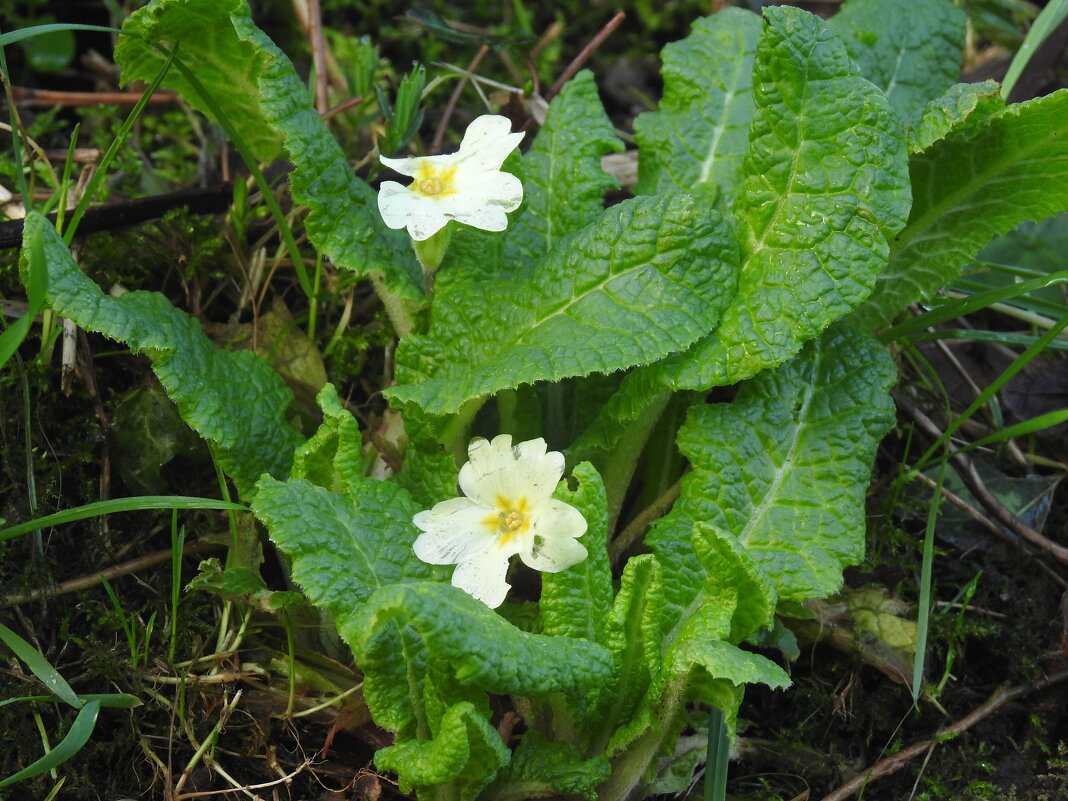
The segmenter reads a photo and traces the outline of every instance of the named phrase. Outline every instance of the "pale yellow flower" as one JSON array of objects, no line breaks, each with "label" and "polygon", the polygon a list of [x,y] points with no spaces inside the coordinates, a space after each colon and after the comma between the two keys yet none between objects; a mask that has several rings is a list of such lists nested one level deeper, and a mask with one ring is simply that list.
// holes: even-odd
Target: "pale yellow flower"
[{"label": "pale yellow flower", "polygon": [[443,155],[396,159],[379,157],[383,164],[400,173],[415,178],[407,187],[393,181],[382,182],[378,197],[380,213],[387,226],[395,229],[406,228],[413,240],[422,241],[431,237],[451,220],[489,231],[501,231],[507,227],[507,213],[518,208],[523,200],[523,183],[515,176],[499,170],[504,160],[523,138],[524,133],[511,133],[509,119],[495,115],[482,115],[469,124],[457,153]]},{"label": "pale yellow flower", "polygon": [[517,554],[527,566],[545,572],[559,572],[582,561],[588,555],[584,546],[575,540],[586,532],[587,524],[579,510],[551,497],[564,470],[564,455],[547,450],[546,442],[540,438],[512,445],[511,435],[498,435],[491,442],[478,437],[469,443],[469,460],[459,471],[459,484],[464,496],[444,501],[414,516],[413,523],[424,532],[415,541],[413,548],[419,559],[432,564],[457,564],[451,582],[494,609],[503,602],[510,586],[505,579],[510,557]]}]

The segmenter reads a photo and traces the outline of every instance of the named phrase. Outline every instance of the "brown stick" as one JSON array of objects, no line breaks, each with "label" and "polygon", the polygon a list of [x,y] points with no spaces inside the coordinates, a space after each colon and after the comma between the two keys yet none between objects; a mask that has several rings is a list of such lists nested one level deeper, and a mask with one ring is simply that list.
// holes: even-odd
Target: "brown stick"
[{"label": "brown stick", "polygon": [[912,759],[935,747],[942,742],[964,732],[1008,703],[1022,697],[1049,687],[1068,679],[1068,669],[1037,681],[1012,687],[1003,684],[982,704],[956,723],[939,729],[932,737],[909,747],[876,763],[868,769],[857,774],[831,793],[824,797],[821,801],[842,801],[864,788],[872,781],[895,772],[906,766]]},{"label": "brown stick", "polygon": [[[100,104],[117,105],[134,105],[142,99],[142,93],[108,92],[82,92],[36,89],[14,86],[12,90],[16,105],[22,107],[49,107],[57,105],[68,106],[79,106]],[[176,102],[178,96],[174,93],[156,92],[148,101],[148,105],[162,105]]]},{"label": "brown stick", "polygon": [[[469,80],[468,76],[464,75],[458,82],[447,103],[430,146],[430,153],[436,153],[441,149],[444,137],[449,121],[461,95]],[[484,43],[467,68],[466,73],[472,73],[477,68],[483,58],[489,50],[489,45]]]},{"label": "brown stick", "polygon": [[[1068,565],[1068,548],[1054,542],[1023,521],[997,499],[986,487],[970,458],[963,453],[957,452],[950,457],[950,463],[974,497],[995,519],[1030,544],[1046,552],[1063,564]],[[920,428],[936,440],[941,438],[942,432],[934,422],[899,393],[894,393],[895,400],[900,408],[910,415]]]},{"label": "brown stick", "polygon": [[619,11],[591,40],[567,67],[550,89],[544,99],[550,101],[579,70],[601,43],[619,26],[626,16],[625,12]]},{"label": "brown stick", "polygon": [[[172,559],[172,549],[168,548],[141,556],[123,563],[71,580],[22,593],[0,597],[0,608],[15,606],[44,598],[85,590],[100,583],[102,578],[109,580],[136,572]],[[187,544],[183,549],[183,556],[226,547],[222,544],[200,540]]]},{"label": "brown stick", "polygon": [[315,97],[316,109],[321,116],[329,110],[328,89],[328,71],[326,55],[326,44],[322,21],[320,0],[308,0],[309,35],[315,72]]}]

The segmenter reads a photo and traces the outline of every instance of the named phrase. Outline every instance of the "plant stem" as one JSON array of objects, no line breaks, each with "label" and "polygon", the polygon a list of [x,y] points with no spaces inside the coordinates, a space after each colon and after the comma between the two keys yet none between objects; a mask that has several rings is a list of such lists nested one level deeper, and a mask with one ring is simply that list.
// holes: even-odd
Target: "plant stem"
[{"label": "plant stem", "polygon": [[608,530],[612,531],[618,519],[622,504],[641,453],[658,420],[672,396],[672,391],[664,387],[653,395],[640,415],[629,427],[607,459],[598,464],[605,485],[608,504]]}]

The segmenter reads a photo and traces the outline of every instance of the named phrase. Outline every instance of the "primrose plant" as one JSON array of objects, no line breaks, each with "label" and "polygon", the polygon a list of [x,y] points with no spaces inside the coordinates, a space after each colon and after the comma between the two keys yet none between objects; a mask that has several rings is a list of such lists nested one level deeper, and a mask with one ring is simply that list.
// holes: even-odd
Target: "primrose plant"
[{"label": "primrose plant", "polygon": [[[364,675],[363,696],[375,722],[395,737],[374,764],[425,799],[632,798],[684,788],[704,752],[680,746],[680,734],[706,732],[710,709],[719,710],[732,734],[746,685],[788,686],[783,664],[744,645],[772,641],[776,612],[834,592],[864,552],[865,494],[876,445],[893,423],[891,357],[871,333],[954,279],[992,235],[1068,207],[1068,94],[1006,107],[995,84],[957,85],[965,16],[949,0],[849,0],[829,24],[797,8],[730,9],[695,22],[689,37],[664,49],[662,105],[635,122],[641,176],[632,197],[606,208],[603,156],[623,150],[587,71],[579,73],[555,98],[525,153],[508,120],[493,114],[476,117],[453,155],[382,158],[412,184],[384,181],[376,196],[316,114],[291,62],[253,23],[244,0],[154,0],[128,17],[115,54],[126,80],[153,80],[180,44],[163,82],[222,125],[252,164],[288,158],[293,202],[307,209],[303,230],[320,255],[372,282],[398,335],[386,427],[366,438],[329,383],[318,394],[323,422],[308,438],[286,423],[289,388],[261,358],[214,348],[196,323],[154,292],[109,297],[82,273],[45,218],[29,215],[22,264],[48,263],[48,303],[59,313],[148,355],[164,387],[291,564],[293,581],[332,618]],[[398,446],[388,469],[368,467],[386,440]],[[706,402],[709,389],[738,384],[729,401]]]}]

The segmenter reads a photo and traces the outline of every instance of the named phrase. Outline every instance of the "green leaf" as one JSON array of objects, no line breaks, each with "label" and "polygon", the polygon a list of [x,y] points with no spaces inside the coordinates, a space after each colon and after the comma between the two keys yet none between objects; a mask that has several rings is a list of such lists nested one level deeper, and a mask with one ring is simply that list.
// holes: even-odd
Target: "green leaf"
[{"label": "green leaf", "polygon": [[[284,415],[292,399],[292,391],[264,361],[250,352],[228,352],[215,348],[195,320],[173,307],[161,293],[138,291],[111,298],[80,270],[63,241],[42,215],[30,213],[25,220],[25,234],[31,242],[36,235],[43,239],[49,274],[48,303],[59,314],[90,330],[127,344],[133,352],[143,352],[151,359],[153,369],[185,421],[212,445],[216,461],[233,480],[242,498],[251,496],[255,481],[264,473],[279,476],[288,473],[294,448],[303,438],[285,423]],[[19,262],[24,279],[29,268],[25,249]]]},{"label": "green leaf", "polygon": [[569,490],[564,480],[554,494],[555,498],[573,506],[582,513],[588,525],[587,532],[579,539],[589,552],[587,558],[573,567],[558,573],[543,573],[539,607],[542,615],[542,631],[546,634],[581,638],[602,644],[605,636],[604,622],[612,605],[612,589],[611,572],[607,551],[607,504],[604,485],[595,468],[586,461],[576,466],[572,472],[572,480],[579,482],[576,491]]},{"label": "green leaf", "polygon": [[[865,527],[864,498],[877,442],[895,421],[887,390],[895,378],[894,366],[883,348],[866,336],[840,324],[809,345],[796,359],[745,384],[732,402],[693,407],[677,439],[694,470],[684,478],[681,496],[671,514],[658,524],[648,539],[664,569],[671,624],[684,617],[705,572],[689,539],[697,521],[705,521],[736,539],[774,584],[780,600],[797,601],[830,595],[841,585],[841,569],[863,556]],[[738,607],[747,604],[743,590]]]},{"label": "green leaf", "polygon": [[734,209],[742,221],[742,266],[738,292],[714,333],[666,365],[676,388],[701,389],[733,383],[787,360],[806,341],[866,299],[888,255],[887,239],[902,227],[910,201],[903,144],[898,122],[883,93],[859,75],[841,42],[819,19],[794,7],[765,8],[766,27],[759,42],[753,83],[756,111],[750,133],[750,149],[744,164],[745,184]]},{"label": "green leaf", "polygon": [[[196,72],[198,78],[220,105],[259,160],[269,162],[281,156],[282,135],[259,102],[260,51],[256,42],[239,40],[235,35],[230,14],[241,13],[239,0],[192,0],[155,0],[127,17],[122,28],[127,36],[119,37],[115,50],[116,63],[121,66],[123,83],[153,78],[164,58],[151,43],[178,43],[181,60]],[[194,90],[177,71],[170,71],[163,84],[179,92],[193,108],[210,116],[210,111]]]},{"label": "green leaf", "polygon": [[535,730],[528,730],[523,736],[509,763],[500,773],[496,781],[487,791],[485,796],[495,801],[566,796],[580,796],[590,801],[597,799],[596,788],[608,778],[611,768],[607,758],[597,755],[585,760],[579,751],[567,743],[550,741]]},{"label": "green leaf", "polygon": [[458,283],[456,296],[436,295],[430,335],[406,337],[398,349],[398,362],[433,364],[433,373],[423,382],[396,386],[385,392],[392,400],[413,403],[434,414],[457,411],[462,402],[526,383],[615,370],[655,360],[683,348],[713,328],[732,293],[737,254],[734,234],[726,220],[711,209],[700,208],[690,196],[674,195],[661,198],[636,198],[607,209],[596,223],[561,241],[525,281]]},{"label": "green leaf", "polygon": [[358,615],[338,618],[340,631],[353,646],[359,663],[375,662],[389,644],[380,635],[386,625],[394,621],[417,634],[423,641],[431,659],[449,665],[461,684],[503,695],[541,696],[551,692],[588,693],[604,683],[610,673],[610,658],[606,649],[589,641],[567,637],[532,634],[520,630],[462,590],[442,583],[421,582],[396,584],[382,588],[373,595]]},{"label": "green leaf", "polygon": [[968,130],[974,130],[978,123],[1005,109],[997,81],[989,80],[981,83],[970,84],[960,83],[952,85],[943,95],[930,101],[924,108],[916,110],[906,121],[906,136],[910,155],[921,153],[952,132],[959,133],[968,125]]},{"label": "green leaf", "polygon": [[[657,694],[649,689],[659,679],[662,657],[662,627],[663,599],[659,565],[652,555],[646,554],[633,557],[627,562],[611,612],[605,622],[605,643],[612,653],[613,667],[611,678],[599,694],[595,714],[589,722],[595,733],[594,745],[602,749],[610,739],[614,745],[609,753],[620,750],[645,729],[645,722],[635,723],[638,712],[649,705],[641,703],[643,699]],[[631,729],[629,735],[620,729]]]},{"label": "green leaf", "polygon": [[[309,240],[338,266],[354,271],[357,275],[378,277],[414,309],[423,299],[422,274],[404,232],[387,230],[378,217],[375,192],[354,174],[340,146],[312,106],[309,92],[285,54],[252,22],[250,10],[245,0],[155,0],[127,17],[123,30],[138,35],[121,38],[114,56],[123,69],[124,81],[153,78],[163,58],[151,43],[180,42],[180,60],[193,72],[259,160],[276,161],[283,148],[295,168],[289,179],[294,199],[312,209],[304,223]],[[172,70],[163,82],[199,110],[211,116],[209,108],[178,70]]]},{"label": "green leaf", "polygon": [[464,702],[449,707],[444,713],[434,737],[428,740],[409,740],[379,750],[375,755],[375,765],[378,769],[397,773],[403,792],[407,793],[409,787],[424,789],[451,782],[460,801],[473,801],[481,789],[495,777],[500,767],[508,763],[511,753],[497,732],[473,704]]},{"label": "green leaf", "polygon": [[92,700],[85,703],[80,709],[66,736],[42,757],[18,772],[0,780],[0,788],[37,776],[54,769],[74,756],[88,741],[94,728],[101,704],[99,700]]},{"label": "green leaf", "polygon": [[[693,528],[692,539],[695,551],[708,578],[718,586],[729,586],[736,597],[736,604],[727,629],[719,635],[735,644],[772,623],[778,595],[773,581],[737,538],[703,521],[697,521]],[[711,627],[706,627],[706,632],[711,633]]]},{"label": "green leaf", "polygon": [[271,537],[292,560],[292,574],[312,603],[327,609],[340,620],[352,618],[375,590],[396,582],[425,580],[435,575],[431,567],[418,559],[411,548],[418,532],[411,519],[420,510],[403,489],[391,483],[364,479],[349,488],[349,495],[343,497],[303,479],[292,479],[282,482],[267,477],[260,481],[251,509],[265,525]]},{"label": "green leaf", "polygon": [[640,148],[638,194],[660,194],[673,190],[692,192],[701,185],[720,188],[733,197],[742,182],[742,163],[749,146],[748,130],[754,113],[752,71],[761,24],[759,16],[738,8],[728,8],[715,15],[696,20],[688,37],[666,46],[662,52],[664,91],[658,111],[640,114],[635,121],[635,136]]},{"label": "green leaf", "polygon": [[38,650],[12,630],[0,624],[0,642],[4,643],[56,697],[75,708],[83,707],[83,703],[64,678]]},{"label": "green leaf", "polygon": [[27,308],[25,313],[16,321],[0,333],[0,367],[6,364],[27,336],[36,317],[45,304],[47,296],[48,272],[40,228],[31,236],[24,235],[23,240],[27,265],[24,275],[24,279],[27,292]]},{"label": "green leaf", "polygon": [[524,268],[534,265],[564,237],[578,231],[598,218],[603,211],[605,190],[618,187],[617,181],[601,169],[601,156],[624,149],[601,104],[591,71],[583,70],[576,75],[551,102],[543,125],[522,161],[524,200],[522,209],[511,224],[505,240],[505,264],[522,273]]},{"label": "green leaf", "polygon": [[346,497],[352,496],[363,482],[364,465],[362,455],[362,441],[357,420],[342,404],[336,390],[332,384],[326,384],[318,394],[317,401],[323,413],[323,422],[312,437],[297,448],[290,477],[306,479],[319,486]]},{"label": "green leaf", "polygon": [[967,16],[949,0],[849,0],[830,21],[831,28],[842,38],[851,57],[856,61],[865,77],[885,92],[893,109],[903,116],[913,113],[954,84],[960,71]]},{"label": "green leaf", "polygon": [[762,683],[774,689],[783,689],[791,684],[789,677],[778,665],[761,655],[745,651],[728,642],[715,640],[699,632],[694,632],[694,636],[681,638],[672,653],[672,663],[667,669],[679,674],[695,666],[701,667],[713,678],[725,679],[737,686],[753,683]]},{"label": "green leaf", "polygon": [[207,592],[227,600],[248,602],[258,609],[270,612],[302,606],[306,607],[307,602],[299,592],[269,590],[259,572],[248,567],[232,566],[223,569],[218,559],[212,558],[200,562],[198,574],[188,583],[186,589]]},{"label": "green leaf", "polygon": [[952,281],[987,242],[1026,220],[1045,218],[1068,208],[1068,90],[1062,89],[1048,96],[1009,107],[979,124],[938,142],[911,161],[914,204],[908,225],[895,241],[889,262],[871,298],[856,315],[868,327],[887,324],[910,303],[929,297],[942,286]]}]

